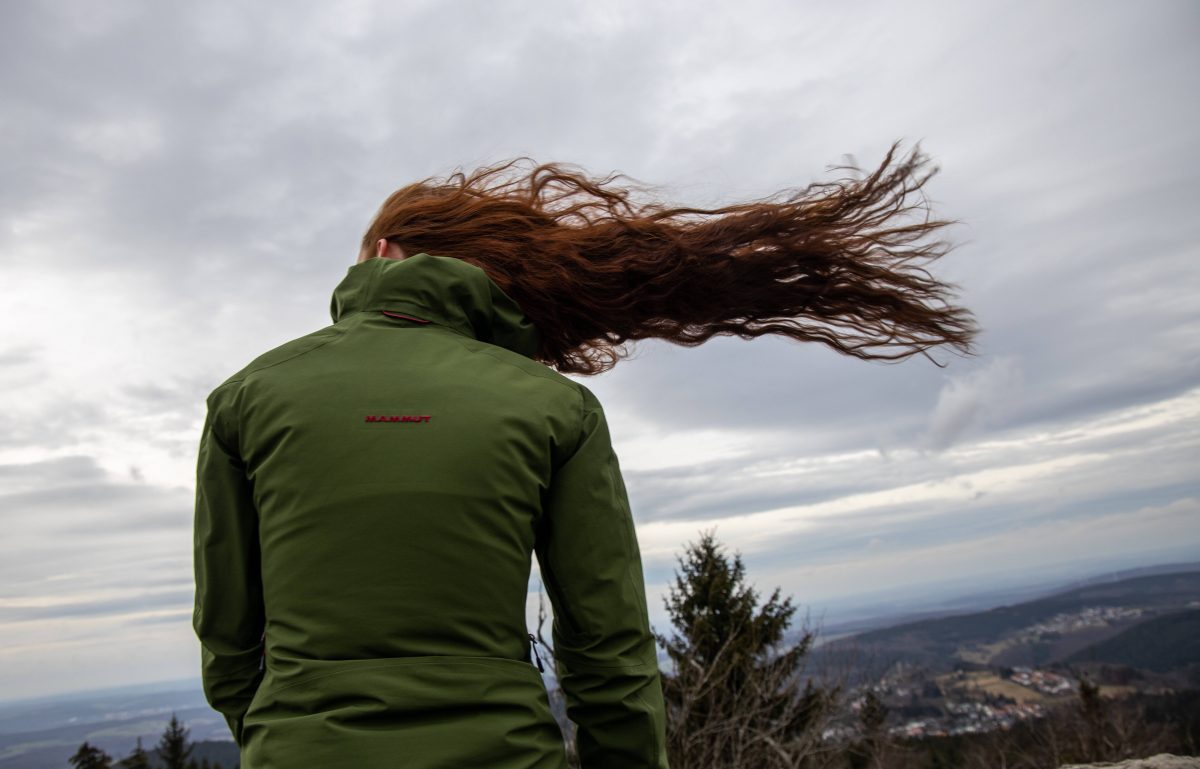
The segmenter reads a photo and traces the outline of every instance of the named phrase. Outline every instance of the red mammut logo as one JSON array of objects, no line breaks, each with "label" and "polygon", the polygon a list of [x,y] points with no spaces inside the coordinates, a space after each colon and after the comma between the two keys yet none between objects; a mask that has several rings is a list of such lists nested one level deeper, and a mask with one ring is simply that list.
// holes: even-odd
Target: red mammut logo
[{"label": "red mammut logo", "polygon": [[431,415],[367,415],[364,422],[386,422],[427,423],[431,420]]}]

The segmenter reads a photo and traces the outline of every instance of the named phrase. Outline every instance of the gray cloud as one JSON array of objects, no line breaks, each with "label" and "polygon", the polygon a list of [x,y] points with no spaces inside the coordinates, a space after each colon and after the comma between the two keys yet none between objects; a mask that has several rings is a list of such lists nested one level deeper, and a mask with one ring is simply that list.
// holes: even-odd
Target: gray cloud
[{"label": "gray cloud", "polygon": [[44,461],[19,464],[0,464],[0,481],[3,481],[6,490],[20,489],[42,489],[52,485],[56,486],[65,484],[94,483],[104,478],[104,474],[91,457],[77,455],[58,457]]},{"label": "gray cloud", "polygon": [[0,352],[0,366],[6,369],[10,367],[21,367],[35,362],[38,358],[38,348],[32,345],[23,345],[21,346],[11,347]]},{"label": "gray cloud", "polygon": [[144,592],[137,595],[113,599],[84,601],[34,606],[0,608],[0,624],[43,619],[67,619],[125,614],[165,608],[186,611],[193,598],[191,587],[167,591]]},{"label": "gray cloud", "polygon": [[34,445],[49,449],[61,449],[76,444],[83,433],[105,422],[104,409],[98,404],[80,399],[72,399],[46,404],[24,413],[14,410],[0,411],[0,449]]},{"label": "gray cloud", "polygon": [[[936,270],[958,283],[984,329],[978,359],[867,365],[815,346],[720,339],[690,351],[654,343],[591,385],[605,404],[649,554],[647,578],[661,584],[686,532],[714,523],[788,591],[829,596],[848,593],[883,565],[902,566],[910,585],[967,579],[969,562],[927,554],[940,545],[962,553],[1027,532],[1078,539],[1088,517],[1119,523],[1148,504],[1168,509],[1198,495],[1186,465],[1196,455],[1195,414],[1180,399],[1200,385],[1194,202],[1200,155],[1191,133],[1199,118],[1195,4],[1163,3],[1150,14],[1122,5],[870,4],[827,10],[778,1],[753,7],[535,4],[517,18],[502,4],[480,4],[467,20],[450,4],[139,4],[54,0],[0,10],[0,176],[0,273],[16,290],[0,311],[9,333],[0,355],[0,518],[11,532],[0,552],[0,597],[18,608],[0,616],[0,639],[43,647],[52,623],[76,623],[63,635],[82,645],[96,622],[117,638],[136,622],[147,632],[178,632],[190,578],[189,531],[193,461],[205,394],[258,353],[328,323],[327,303],[373,210],[391,189],[415,179],[521,154],[632,174],[676,202],[713,206],[829,178],[825,167],[850,160],[870,170],[893,139],[919,140],[942,171],[926,187],[936,214],[963,221],[948,233],[959,246]],[[1128,552],[1162,552],[1178,517],[1148,512],[1145,530],[1128,527]],[[780,508],[833,509],[846,510],[775,532],[745,522]],[[1019,565],[1028,574],[1048,574],[1062,566],[1050,548]],[[1039,462],[1054,470],[1012,482],[985,474]],[[716,448],[681,459],[671,454],[699,429]],[[908,500],[905,489],[941,486],[955,493]],[[1176,408],[1176,421],[1133,415]]]},{"label": "gray cloud", "polygon": [[1016,362],[1007,358],[994,358],[985,366],[974,370],[963,376],[950,378],[942,389],[932,415],[928,438],[929,445],[943,450],[969,430],[1000,421],[1006,411],[1011,411],[1020,394],[1022,374]]},{"label": "gray cloud", "polygon": [[[95,603],[97,608],[87,614],[108,614],[124,605],[97,598],[70,599],[72,595],[91,595],[98,591],[118,591],[135,602],[167,583],[186,583],[190,573],[191,490],[170,489],[129,482],[106,473],[94,457],[77,455],[21,464],[0,464],[0,519],[8,535],[0,546],[0,628],[6,618],[3,599],[33,599],[36,605],[16,610],[40,617],[59,616],[57,607],[64,607],[61,616],[76,616],[83,605]],[[42,606],[36,606],[37,599],[55,599]]]}]

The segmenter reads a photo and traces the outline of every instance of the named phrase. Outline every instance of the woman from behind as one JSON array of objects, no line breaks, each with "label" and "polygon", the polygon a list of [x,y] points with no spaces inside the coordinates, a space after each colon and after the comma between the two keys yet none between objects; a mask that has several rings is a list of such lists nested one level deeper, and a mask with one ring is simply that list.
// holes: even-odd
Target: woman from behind
[{"label": "woman from behind", "polygon": [[245,767],[485,767],[562,769],[567,761],[524,623],[531,559],[536,557],[553,607],[553,655],[584,769],[667,767],[664,702],[633,519],[603,409],[585,385],[563,374],[592,375],[608,370],[627,353],[627,343],[654,338],[692,347],[720,334],[751,338],[770,334],[817,342],[862,359],[898,360],[945,345],[968,353],[975,330],[969,312],[952,304],[952,288],[925,270],[949,246],[924,238],[949,222],[907,220],[920,207],[907,199],[925,183],[919,151],[892,168],[895,145],[873,174],[714,209],[665,206],[622,177],[593,178],[571,167],[514,162],[408,185],[389,196],[364,234],[357,261],[333,292],[332,325],[263,354],[212,391],[199,454],[195,534],[196,610],[206,696],[229,723]]}]

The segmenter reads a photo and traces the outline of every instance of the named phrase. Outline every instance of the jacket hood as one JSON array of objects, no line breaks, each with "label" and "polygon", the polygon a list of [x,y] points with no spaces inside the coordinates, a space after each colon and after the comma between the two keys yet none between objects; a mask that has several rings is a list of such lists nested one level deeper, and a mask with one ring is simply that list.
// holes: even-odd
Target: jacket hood
[{"label": "jacket hood", "polygon": [[532,358],[538,349],[539,339],[536,329],[517,304],[492,281],[481,268],[458,259],[421,253],[402,259],[371,258],[350,267],[346,276],[334,290],[331,303],[331,316],[334,324],[355,313],[386,310],[410,315]]}]

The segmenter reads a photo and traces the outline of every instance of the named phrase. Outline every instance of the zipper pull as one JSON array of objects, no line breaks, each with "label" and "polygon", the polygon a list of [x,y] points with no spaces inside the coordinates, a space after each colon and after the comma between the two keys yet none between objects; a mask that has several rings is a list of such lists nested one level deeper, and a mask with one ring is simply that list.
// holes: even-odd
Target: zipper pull
[{"label": "zipper pull", "polygon": [[531,650],[534,654],[539,672],[544,673],[544,667],[536,648],[538,642],[535,636],[531,633],[527,633],[528,636],[531,642]]}]

